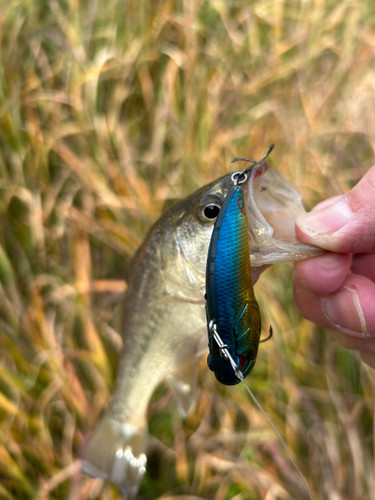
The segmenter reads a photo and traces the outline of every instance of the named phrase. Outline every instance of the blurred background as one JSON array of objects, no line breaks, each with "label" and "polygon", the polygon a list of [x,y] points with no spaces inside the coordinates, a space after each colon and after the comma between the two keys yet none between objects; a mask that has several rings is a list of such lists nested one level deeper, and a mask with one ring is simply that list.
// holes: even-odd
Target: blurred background
[{"label": "blurred background", "polygon": [[[151,0],[13,0],[0,0],[0,495],[3,499],[121,499],[115,486],[80,475],[80,458],[84,443],[111,397],[121,350],[121,305],[126,287],[126,268],[152,223],[177,200],[234,168],[229,163],[234,156],[262,157],[271,141],[276,144],[269,161],[302,196],[307,210],[323,199],[349,190],[375,161],[375,6],[373,0]],[[273,324],[274,338],[263,345],[248,383],[288,443],[318,499],[375,499],[374,446],[374,372],[359,362],[356,354],[339,347],[329,333],[301,318],[293,303],[290,265],[274,266],[263,274],[255,289],[265,325]],[[303,499],[306,495],[294,469],[265,420],[241,388],[218,385],[202,357],[199,374],[200,395],[194,410],[183,422],[165,386],[158,388],[149,408],[150,443],[148,468],[138,499],[220,500]]]}]

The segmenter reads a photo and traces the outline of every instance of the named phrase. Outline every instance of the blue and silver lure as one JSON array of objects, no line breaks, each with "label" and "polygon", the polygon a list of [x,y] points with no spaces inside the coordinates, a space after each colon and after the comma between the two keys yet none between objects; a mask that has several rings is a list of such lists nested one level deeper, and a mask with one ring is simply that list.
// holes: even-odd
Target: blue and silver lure
[{"label": "blue and silver lure", "polygon": [[[251,269],[244,195],[241,185],[247,180],[247,173],[250,168],[232,174],[233,187],[229,190],[214,226],[209,248],[206,271],[206,310],[208,329],[209,345],[208,366],[214,373],[218,381],[226,385],[236,385],[248,375],[255,363],[260,340],[261,326],[260,312],[254,293],[251,281]],[[247,159],[255,164],[261,163],[272,150],[271,145],[268,152],[259,162]]]}]

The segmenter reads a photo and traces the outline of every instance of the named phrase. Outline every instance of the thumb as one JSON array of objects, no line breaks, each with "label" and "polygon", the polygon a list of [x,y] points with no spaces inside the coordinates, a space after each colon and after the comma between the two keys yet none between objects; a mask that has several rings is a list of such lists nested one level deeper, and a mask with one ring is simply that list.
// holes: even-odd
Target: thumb
[{"label": "thumb", "polygon": [[331,204],[324,202],[324,207],[298,217],[296,221],[296,235],[302,242],[313,244],[330,251],[338,253],[363,253],[375,251],[375,166],[373,166],[352,190],[340,197],[333,199]]}]

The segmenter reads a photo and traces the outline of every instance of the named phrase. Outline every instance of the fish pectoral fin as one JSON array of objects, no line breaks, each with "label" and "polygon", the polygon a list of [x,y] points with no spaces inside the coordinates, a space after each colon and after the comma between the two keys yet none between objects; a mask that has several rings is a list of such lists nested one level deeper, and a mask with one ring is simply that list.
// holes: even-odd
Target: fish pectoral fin
[{"label": "fish pectoral fin", "polygon": [[145,447],[145,434],[137,427],[120,423],[107,414],[98,425],[93,435],[87,444],[82,463],[82,472],[92,477],[97,477],[111,481],[117,485],[122,495],[127,499],[131,499],[137,494],[140,482],[146,470],[147,459],[144,453]]},{"label": "fish pectoral fin", "polygon": [[192,302],[200,302],[204,303],[204,286],[200,283],[195,286],[190,286],[187,284],[169,279],[166,282],[166,289],[169,294],[176,299],[181,300]]},{"label": "fish pectoral fin", "polygon": [[197,387],[197,373],[199,358],[195,357],[193,359],[187,362],[177,371],[167,377],[167,381],[176,399],[177,406],[182,416],[186,417],[190,410],[191,410],[196,399]]},{"label": "fish pectoral fin", "polygon": [[187,273],[184,264],[184,271],[181,271],[179,264],[177,262],[177,267],[173,269],[173,272],[164,271],[162,275],[165,282],[166,290],[169,295],[178,300],[195,303],[204,303],[205,278],[200,275],[201,274]]},{"label": "fish pectoral fin", "polygon": [[193,289],[187,286],[177,282],[166,280],[166,292],[163,296],[158,299],[154,301],[150,302],[150,305],[159,305],[168,303],[173,302],[182,302],[196,304],[205,304],[204,295],[204,291],[199,288]]}]

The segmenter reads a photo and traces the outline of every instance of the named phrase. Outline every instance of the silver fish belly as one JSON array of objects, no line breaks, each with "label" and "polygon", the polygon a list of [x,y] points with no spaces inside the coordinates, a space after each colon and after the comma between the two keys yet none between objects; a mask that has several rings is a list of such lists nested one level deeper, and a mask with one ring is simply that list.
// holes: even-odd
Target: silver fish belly
[{"label": "silver fish belly", "polygon": [[[135,496],[146,467],[147,426],[146,413],[148,404],[154,390],[163,380],[167,380],[175,396],[181,413],[187,415],[195,399],[196,367],[200,356],[207,348],[207,331],[204,299],[206,262],[213,226],[221,206],[233,182],[230,174],[206,186],[171,208],[156,222],[132,261],[128,278],[128,286],[124,306],[123,354],[113,401],[87,444],[82,464],[82,471],[91,476],[106,479],[116,484],[124,497],[129,499]],[[273,193],[270,179],[278,176],[269,164],[261,163],[258,167],[258,173],[250,178],[245,199],[246,211],[253,227],[248,227],[250,254],[254,248],[255,263],[252,256],[252,277],[253,285],[263,269],[273,262],[306,258],[320,253],[316,248],[298,243],[292,237],[281,236],[281,242],[275,238],[276,234],[266,220],[272,218],[267,214],[263,215],[257,206],[262,200],[258,197],[265,193],[267,197],[266,207],[272,206],[273,211],[282,210],[283,220],[289,220],[288,229],[303,208],[297,193],[283,180],[284,184],[278,182],[277,190]],[[288,237],[291,243],[288,248]]]}]

